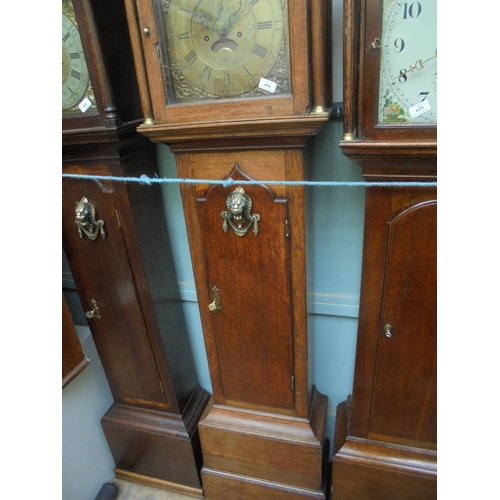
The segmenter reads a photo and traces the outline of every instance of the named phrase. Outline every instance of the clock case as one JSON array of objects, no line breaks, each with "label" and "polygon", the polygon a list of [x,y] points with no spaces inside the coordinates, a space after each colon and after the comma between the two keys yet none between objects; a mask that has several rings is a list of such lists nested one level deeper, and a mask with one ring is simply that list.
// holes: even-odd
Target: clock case
[{"label": "clock case", "polygon": [[[104,180],[63,178],[63,245],[83,308],[94,313],[88,323],[115,402],[102,418],[102,427],[116,465],[115,473],[117,477],[178,491],[202,498],[200,471],[202,461],[197,424],[210,396],[198,384],[182,309],[163,210],[161,191],[159,187]],[[157,170],[154,144],[135,130],[143,118],[123,2],[115,0],[97,1],[74,0],[74,8],[96,101],[97,112],[62,116],[62,173],[106,176],[124,176],[155,175]],[[79,234],[75,219],[75,205],[83,196],[94,206],[96,218],[104,222],[105,238],[100,235],[94,240]]]},{"label": "clock case", "polygon": [[371,46],[375,38],[381,38],[382,1],[377,0],[344,0],[344,135],[339,145],[346,156],[361,166],[366,181],[395,181],[404,183],[401,187],[370,187],[366,188],[364,240],[358,334],[352,396],[338,406],[332,469],[332,500],[365,500],[370,497],[390,500],[436,498],[437,463],[436,414],[437,410],[436,361],[437,356],[436,287],[437,191],[435,187],[413,187],[403,185],[408,181],[435,182],[437,178],[437,125],[387,125],[377,123],[380,50]]},{"label": "clock case", "polygon": [[[307,178],[310,165],[310,149],[307,145],[329,119],[331,102],[330,45],[330,1],[293,0],[288,3],[292,91],[290,95],[276,97],[270,96],[168,104],[156,51],[158,33],[152,0],[126,0],[130,32],[146,121],[137,129],[155,142],[167,144],[175,155],[179,178],[199,179],[200,183],[180,185],[202,324],[213,390],[213,396],[199,424],[203,455],[202,480],[206,499],[292,499],[326,498],[328,443],[325,437],[327,399],[311,384],[310,341],[307,332],[304,186],[266,186],[265,180],[300,182]],[[251,198],[252,214],[260,215],[257,235],[251,229],[241,237],[230,226],[225,233],[221,212],[227,210],[227,199],[239,187]],[[231,186],[205,184],[202,179],[218,179],[233,182]],[[256,181],[251,185],[239,186],[239,181]]]}]

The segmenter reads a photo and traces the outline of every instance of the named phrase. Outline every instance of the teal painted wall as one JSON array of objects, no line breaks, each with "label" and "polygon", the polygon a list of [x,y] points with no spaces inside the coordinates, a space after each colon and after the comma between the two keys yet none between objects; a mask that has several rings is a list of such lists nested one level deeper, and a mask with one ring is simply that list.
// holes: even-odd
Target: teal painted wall
[{"label": "teal painted wall", "polygon": [[[307,235],[309,256],[307,269],[309,288],[307,297],[312,348],[310,359],[312,371],[312,383],[329,398],[327,426],[328,439],[333,440],[336,405],[350,394],[352,386],[358,315],[364,211],[364,187],[307,187],[308,204]],[[179,184],[163,184],[165,212],[185,314],[200,384],[208,391],[212,389],[205,350],[180,193]],[[312,149],[313,163],[312,179],[318,181],[363,181],[360,167],[343,156],[338,146],[342,131],[342,120],[331,120],[309,145]],[[177,178],[174,156],[166,145],[160,144],[157,148],[160,177]]]}]

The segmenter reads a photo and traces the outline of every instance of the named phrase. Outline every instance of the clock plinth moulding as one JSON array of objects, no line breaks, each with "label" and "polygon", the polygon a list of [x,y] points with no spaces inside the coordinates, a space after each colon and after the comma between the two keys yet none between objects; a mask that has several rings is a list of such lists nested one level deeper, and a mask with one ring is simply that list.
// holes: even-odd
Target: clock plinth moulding
[{"label": "clock plinth moulding", "polygon": [[[176,16],[186,16],[177,33],[174,23],[169,24],[167,4],[148,0],[125,1],[146,119],[138,130],[153,141],[167,144],[175,155],[178,177],[201,181],[180,185],[213,393],[199,425],[204,462],[201,474],[206,499],[292,499],[326,498],[328,443],[325,437],[327,399],[311,383],[307,333],[304,186],[266,185],[265,181],[301,181],[307,178],[311,152],[307,144],[329,119],[331,100],[329,53],[329,2],[265,0],[238,2],[168,2]],[[186,100],[174,93],[182,75],[186,78]],[[233,180],[230,185],[203,184],[203,179]],[[274,30],[282,39],[279,53],[268,30]],[[202,41],[211,44],[215,57],[199,46]],[[271,80],[272,93],[257,89]]]},{"label": "clock plinth moulding", "polygon": [[[164,216],[161,190],[156,187],[135,186],[109,180],[63,178],[63,246],[114,401],[100,422],[116,466],[115,473],[118,477],[203,498],[200,471],[202,459],[197,426],[210,395],[198,385],[182,310]],[[72,0],[63,2],[63,41],[62,173],[107,176],[154,175],[157,171],[154,145],[136,130],[143,118],[124,6],[120,1]],[[75,98],[65,101],[65,91],[70,94],[76,90]],[[81,38],[81,50],[75,40]]]},{"label": "clock plinth moulding", "polygon": [[[364,500],[368,498],[383,498],[388,500],[437,498],[437,452],[436,287],[437,193],[435,187],[403,187],[367,187],[366,194],[364,244],[358,334],[352,396],[338,406],[332,469],[332,500]],[[435,182],[437,178],[437,81],[435,33],[436,0],[389,4],[383,0],[346,0],[344,22],[344,135],[339,145],[346,156],[360,164],[366,181],[410,181]],[[421,37],[422,23],[430,29]],[[387,81],[397,82],[388,90]]]}]

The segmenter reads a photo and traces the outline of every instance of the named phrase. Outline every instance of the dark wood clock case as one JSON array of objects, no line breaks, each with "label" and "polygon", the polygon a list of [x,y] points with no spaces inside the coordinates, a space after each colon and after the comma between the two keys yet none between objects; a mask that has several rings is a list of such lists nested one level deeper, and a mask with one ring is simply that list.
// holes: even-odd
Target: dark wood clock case
[{"label": "dark wood clock case", "polygon": [[352,396],[338,407],[332,474],[332,500],[415,500],[436,498],[437,462],[437,289],[437,191],[435,186],[409,186],[408,181],[435,182],[437,178],[437,127],[433,125],[380,126],[375,119],[379,55],[370,45],[380,25],[379,3],[371,0],[345,0],[344,28],[345,135],[339,145],[346,156],[360,164],[366,181],[391,181],[403,184],[396,187],[368,187],[366,191],[365,222],[359,324]]},{"label": "dark wood clock case", "polygon": [[[170,104],[166,98],[156,51],[158,33],[151,0],[126,0],[127,14],[146,121],[137,129],[153,141],[167,144],[175,155],[178,177],[200,182],[181,184],[181,192],[214,397],[206,408],[199,426],[203,456],[202,481],[206,498],[216,500],[326,498],[328,445],[325,435],[327,400],[312,384],[308,350],[306,298],[304,196],[304,186],[267,185],[265,181],[301,181],[306,178],[310,161],[308,143],[327,121],[331,104],[329,60],[329,2],[298,0],[288,1],[292,92],[288,95]],[[231,219],[230,199],[244,197],[247,209],[242,219]],[[228,185],[204,183],[204,179],[226,181]]]},{"label": "dark wood clock case", "polygon": [[[115,402],[102,419],[102,426],[116,465],[115,476],[203,498],[200,474],[202,459],[197,425],[210,395],[198,385],[180,299],[163,210],[160,187],[102,179],[63,178],[63,245],[90,328]],[[124,6],[121,1],[92,2],[85,0],[74,0],[75,12],[83,41],[98,111],[92,115],[63,117],[63,173],[111,177],[153,175],[157,173],[155,147],[149,140],[135,130],[143,120],[129,39]],[[80,201],[88,209],[86,228],[91,237],[76,223],[76,207]]]}]

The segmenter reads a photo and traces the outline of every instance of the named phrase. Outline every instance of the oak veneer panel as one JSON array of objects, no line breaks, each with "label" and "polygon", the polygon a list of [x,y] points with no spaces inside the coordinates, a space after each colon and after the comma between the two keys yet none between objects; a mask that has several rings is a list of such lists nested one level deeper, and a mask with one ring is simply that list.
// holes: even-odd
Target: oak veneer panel
[{"label": "oak veneer panel", "polygon": [[[402,188],[368,188],[366,202],[365,235],[358,338],[352,399],[352,404],[339,405],[337,415],[337,436],[332,468],[332,500],[409,499],[436,498],[437,456],[437,442],[436,289],[437,196],[435,188]],[[384,329],[385,324],[392,324],[392,334],[387,338]]]},{"label": "oak veneer panel", "polygon": [[381,332],[380,336],[369,429],[370,436],[401,442],[419,442],[421,446],[436,447],[437,439],[437,272],[437,202],[430,201],[414,205],[400,213],[390,222],[386,266],[386,280],[384,289],[381,325],[391,324],[393,328],[390,339]]},{"label": "oak veneer panel", "polygon": [[[303,151],[277,149],[270,151],[225,151],[199,154],[193,153],[176,155],[179,177],[204,179],[209,178],[233,179],[233,185],[228,187],[203,184],[181,186],[197,290],[215,401],[248,408],[271,410],[303,417],[307,416],[308,383],[307,378],[305,263],[305,243],[303,219],[301,212],[303,204],[303,187],[243,185],[245,192],[251,196],[253,203],[252,214],[260,214],[258,236],[251,230],[243,237],[236,236],[231,228],[225,234],[221,212],[227,210],[226,199],[236,188],[239,180],[299,180],[304,174]],[[221,311],[209,311],[213,285],[220,290],[222,306]]]},{"label": "oak veneer panel", "polygon": [[117,474],[135,481],[155,486],[155,481],[167,482],[170,489],[183,491],[183,488],[192,488],[199,496],[200,490],[200,472],[202,461],[197,423],[208,399],[208,394],[197,386],[182,416],[153,410],[132,407],[126,405],[114,404],[102,418],[101,423],[116,465]]},{"label": "oak veneer panel", "polygon": [[[200,444],[196,426],[210,395],[198,386],[182,310],[164,216],[160,187],[150,188],[105,180],[63,179],[63,234],[64,246],[76,285],[83,304],[90,304],[93,297],[97,302],[101,318],[89,318],[89,324],[115,403],[103,418],[102,424],[109,447],[117,466],[116,473],[130,480],[178,491],[188,491],[199,498],[202,494],[200,471],[202,461]],[[63,170],[69,173],[95,174],[101,176],[137,175],[139,170],[154,176],[155,162],[154,147],[144,138],[138,135],[129,138],[125,137],[120,149],[124,157],[119,159],[116,144],[75,145],[63,150]],[[104,221],[105,239],[101,235],[94,241],[79,237],[75,219],[75,205],[83,194],[95,205],[97,218]]]},{"label": "oak veneer panel", "polygon": [[287,217],[286,201],[275,198],[271,190],[263,186],[245,186],[245,191],[252,199],[254,206],[262,215],[258,225],[258,235],[254,234],[252,229],[243,237],[237,236],[230,226],[225,234],[221,214],[226,208],[227,188],[216,186],[209,190],[205,199],[198,199],[198,217],[204,230],[202,234],[204,247],[215,251],[205,253],[207,280],[210,288],[216,285],[220,290],[222,309],[211,316],[217,333],[216,345],[225,401],[233,403],[242,402],[262,407],[292,409],[294,405],[294,396],[291,384],[293,372],[293,351],[292,326],[289,303],[290,285],[288,275],[288,242],[285,233],[285,221]]},{"label": "oak veneer panel", "polygon": [[334,466],[336,480],[331,500],[432,500],[437,498],[436,485],[436,478],[422,475],[357,464],[356,465],[339,463]]},{"label": "oak veneer panel", "polygon": [[[149,336],[144,324],[144,320],[131,274],[129,260],[123,236],[116,214],[117,207],[113,189],[111,183],[91,180],[63,179],[63,222],[65,243],[64,247],[84,310],[93,310],[91,299],[95,299],[98,305],[101,319],[93,318],[91,328],[92,334],[115,401],[126,403],[138,403],[154,408],[167,408],[168,404],[165,396],[158,382],[159,375],[155,360],[151,350]],[[97,218],[104,221],[105,239],[101,235],[93,241],[86,237],[80,238],[75,222],[75,206],[83,195],[96,207]],[[119,293],[110,293],[115,287],[120,282]]]},{"label": "oak veneer panel", "polygon": [[[207,499],[233,498],[229,496],[217,497],[217,488],[213,489],[205,484],[205,472],[209,477],[209,485],[214,474],[220,478],[216,482],[231,478],[238,484],[243,476],[251,485],[260,485],[266,493],[262,498],[267,498],[267,488],[273,489],[278,485],[287,492],[291,489],[306,490],[312,498],[325,498],[326,478],[324,474],[328,460],[328,441],[324,439],[324,423],[327,406],[327,397],[320,394],[313,386],[309,419],[303,419],[295,417],[209,404],[199,426],[204,460],[202,475]],[[296,498],[310,498],[299,496]]]}]

